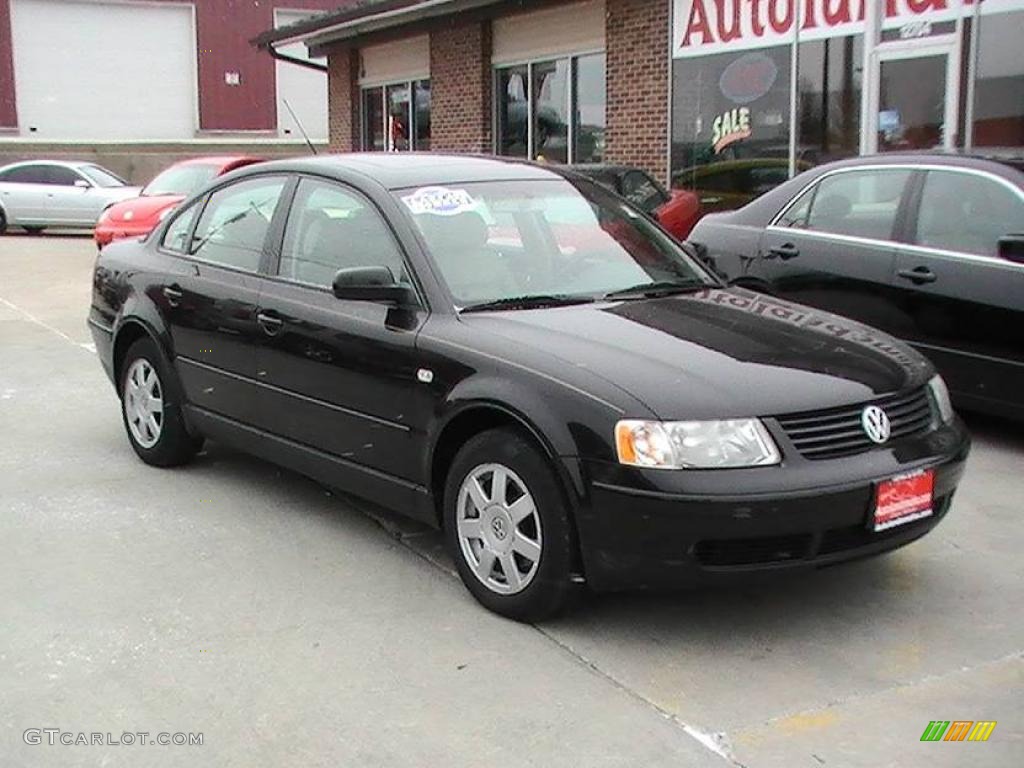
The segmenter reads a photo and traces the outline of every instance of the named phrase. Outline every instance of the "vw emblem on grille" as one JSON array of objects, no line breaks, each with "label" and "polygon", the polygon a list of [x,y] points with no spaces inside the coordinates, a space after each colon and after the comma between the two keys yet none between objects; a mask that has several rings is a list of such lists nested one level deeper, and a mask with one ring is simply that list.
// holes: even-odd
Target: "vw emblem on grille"
[{"label": "vw emblem on grille", "polygon": [[871,405],[862,410],[861,423],[865,433],[869,439],[876,443],[880,444],[884,443],[890,438],[891,426],[889,418],[885,412],[879,406]]}]

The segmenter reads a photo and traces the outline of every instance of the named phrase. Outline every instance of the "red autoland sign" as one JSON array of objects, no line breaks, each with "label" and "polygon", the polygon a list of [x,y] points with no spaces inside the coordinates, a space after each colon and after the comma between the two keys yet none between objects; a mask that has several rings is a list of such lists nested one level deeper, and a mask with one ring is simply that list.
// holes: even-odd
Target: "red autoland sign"
[{"label": "red autoland sign", "polygon": [[982,1],[981,12],[987,14],[1024,9],[1024,0],[674,0],[673,35],[673,56],[681,58],[786,44],[793,40],[796,19],[800,18],[800,39],[807,41],[863,32],[867,2],[878,2],[884,15],[883,28],[897,28],[920,21],[937,22],[954,20],[960,16],[973,14],[975,1]]}]

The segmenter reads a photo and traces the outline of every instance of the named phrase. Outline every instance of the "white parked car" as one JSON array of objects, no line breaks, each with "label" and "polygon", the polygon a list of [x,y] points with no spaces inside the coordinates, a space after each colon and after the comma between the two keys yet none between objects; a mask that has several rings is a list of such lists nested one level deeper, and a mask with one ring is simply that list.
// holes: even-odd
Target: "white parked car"
[{"label": "white parked car", "polygon": [[93,227],[103,210],[114,203],[140,195],[140,187],[131,186],[110,171],[92,163],[39,160],[15,163],[0,168],[0,234],[9,226],[18,226],[30,232],[38,232],[49,226],[70,227]]}]

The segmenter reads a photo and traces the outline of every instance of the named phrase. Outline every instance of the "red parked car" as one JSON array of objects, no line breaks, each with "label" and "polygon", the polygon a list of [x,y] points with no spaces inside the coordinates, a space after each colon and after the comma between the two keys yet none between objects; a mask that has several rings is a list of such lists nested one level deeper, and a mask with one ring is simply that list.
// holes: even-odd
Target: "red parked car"
[{"label": "red parked car", "polygon": [[208,156],[181,161],[169,167],[156,176],[142,191],[140,196],[112,205],[103,211],[94,230],[94,238],[98,248],[102,248],[114,240],[147,235],[184,199],[216,177],[241,167],[259,162],[260,158],[244,156]]},{"label": "red parked car", "polygon": [[670,192],[666,190],[646,172],[635,167],[595,164],[580,164],[571,166],[573,170],[589,177],[595,181],[625,198],[657,220],[663,228],[679,240],[686,239],[700,217],[700,203],[697,194],[689,190],[674,189]]}]

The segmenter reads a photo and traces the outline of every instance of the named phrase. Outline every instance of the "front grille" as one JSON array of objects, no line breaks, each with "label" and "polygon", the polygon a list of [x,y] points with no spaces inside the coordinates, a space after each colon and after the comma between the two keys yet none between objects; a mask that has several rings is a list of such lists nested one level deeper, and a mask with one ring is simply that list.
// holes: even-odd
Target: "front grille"
[{"label": "front grille", "polygon": [[889,396],[857,405],[812,412],[807,412],[777,417],[777,421],[797,450],[807,459],[820,460],[850,456],[878,447],[867,436],[861,424],[862,410],[869,405],[876,405],[882,408],[888,416],[891,424],[889,442],[922,434],[930,428],[933,417],[930,400],[924,387],[912,392]]}]

